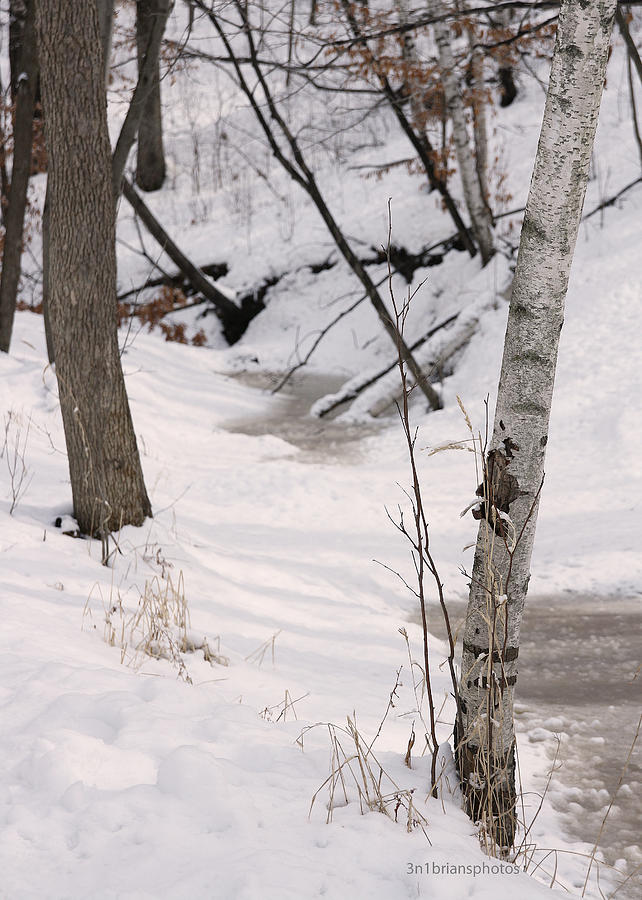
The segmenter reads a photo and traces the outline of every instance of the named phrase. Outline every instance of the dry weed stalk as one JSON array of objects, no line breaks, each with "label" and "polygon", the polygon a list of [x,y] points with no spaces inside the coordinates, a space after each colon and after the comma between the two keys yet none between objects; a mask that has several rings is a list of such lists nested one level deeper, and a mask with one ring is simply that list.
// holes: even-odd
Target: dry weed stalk
[{"label": "dry weed stalk", "polygon": [[135,648],[136,653],[141,651],[150,656],[159,657],[167,657],[169,648],[178,647],[183,653],[187,648],[187,637],[190,620],[184,588],[183,575],[180,571],[176,587],[169,575],[164,579],[160,579],[156,576],[146,582],[144,591],[137,610],[128,622],[128,628],[131,635],[139,632],[140,638]]},{"label": "dry weed stalk", "polygon": [[[265,720],[271,722],[273,721],[277,723],[282,720],[286,723],[288,711],[291,710],[295,720],[298,720],[295,704],[308,697],[309,692],[293,700],[290,692],[286,689],[283,701],[273,706],[264,708],[259,715]],[[278,716],[274,719],[275,713],[279,710]]]},{"label": "dry weed stalk", "polygon": [[[400,809],[405,810],[404,821],[408,832],[419,826],[428,840],[426,829],[428,821],[414,806],[414,789],[402,789],[386,771],[373,752],[373,747],[376,737],[369,743],[360,732],[357,726],[355,713],[347,717],[345,727],[329,723],[324,723],[328,730],[331,748],[331,773],[314,794],[311,801],[309,816],[320,793],[327,787],[328,793],[326,823],[332,822],[335,808],[347,805],[350,801],[349,792],[354,789],[358,798],[361,814],[376,810],[398,823]],[[319,726],[313,725],[306,729],[302,734]],[[377,736],[380,732],[382,721]]]},{"label": "dry weed stalk", "polygon": [[260,667],[263,662],[267,652],[270,649],[272,665],[275,663],[275,646],[276,638],[280,635],[281,631],[280,629],[264,642],[255,650],[244,658],[246,662],[255,663]]},{"label": "dry weed stalk", "polygon": [[[484,619],[488,632],[489,653],[475,662],[482,669],[476,676],[487,697],[470,732],[464,734],[463,715],[455,666],[455,643],[445,601],[442,583],[431,553],[427,519],[416,459],[417,429],[410,425],[409,401],[414,387],[410,381],[400,352],[398,363],[402,392],[398,410],[408,451],[412,481],[411,489],[405,492],[411,506],[411,525],[407,526],[400,507],[398,521],[389,516],[396,529],[410,542],[416,580],[412,586],[400,576],[403,583],[419,601],[423,636],[423,669],[429,716],[429,736],[432,754],[431,791],[437,797],[437,755],[436,714],[430,675],[429,640],[426,611],[427,599],[426,578],[432,579],[443,615],[449,645],[448,664],[455,706],[454,744],[460,772],[471,773],[467,783],[466,800],[472,820],[481,824],[480,835],[485,851],[491,856],[504,855],[512,841],[496,841],[496,835],[510,832],[515,819],[514,802],[504,796],[498,786],[504,784],[509,765],[514,763],[515,746],[505,759],[496,759],[493,750],[493,728],[501,728],[502,703],[498,699],[508,682],[505,670],[508,629],[506,610],[507,590],[511,575],[513,557],[523,535],[526,522],[518,535],[510,518],[502,509],[502,500],[494,495],[496,479],[493,475],[492,459],[487,456],[488,408],[486,403],[486,439],[475,433],[471,420],[460,398],[458,402],[470,436],[464,441],[449,442],[437,449],[470,449],[474,454],[478,481],[477,496],[464,512],[472,508],[474,518],[486,518],[490,527],[485,530],[485,577],[484,594],[488,603]],[[392,286],[392,269],[389,258],[389,293],[397,331],[402,335],[413,298],[421,286],[408,294],[402,306],[397,305]],[[510,559],[507,576],[503,584],[493,563],[495,546],[498,540]],[[470,758],[469,744],[480,747],[479,760]],[[391,218],[389,201],[388,249],[391,245]],[[541,484],[526,521],[530,518],[539,497]],[[496,675],[497,661],[500,665],[500,677]]]},{"label": "dry weed stalk", "polygon": [[439,744],[436,731],[437,717],[431,679],[429,645],[430,639],[427,621],[427,597],[426,578],[432,579],[445,623],[449,646],[448,665],[456,707],[456,716],[459,721],[458,686],[454,662],[455,646],[441,579],[430,549],[429,529],[416,458],[416,445],[418,430],[411,425],[409,406],[410,397],[417,384],[411,385],[402,351],[402,342],[407,318],[411,303],[421,285],[413,292],[408,291],[408,295],[401,308],[397,304],[392,285],[393,270],[390,257],[392,224],[390,200],[388,204],[389,224],[387,248],[388,284],[396,332],[399,336],[398,351],[398,366],[401,384],[401,401],[397,408],[407,447],[412,483],[410,491],[403,491],[411,505],[411,527],[406,526],[403,510],[398,507],[398,520],[393,518],[388,511],[388,517],[394,526],[410,543],[412,559],[416,577],[416,584],[411,586],[398,572],[394,573],[418,600],[421,615],[423,646],[423,673],[429,717],[429,740],[431,752],[431,795],[437,798],[437,758]]},{"label": "dry weed stalk", "polygon": [[169,574],[160,579],[156,576],[146,581],[144,591],[140,596],[136,610],[129,615],[123,605],[119,588],[115,588],[112,580],[108,604],[104,599],[100,585],[94,585],[86,603],[83,618],[91,615],[90,600],[96,586],[104,605],[104,640],[111,646],[118,646],[121,650],[121,663],[126,662],[137,670],[141,668],[146,656],[168,660],[178,672],[178,676],[189,684],[193,683],[182,655],[201,650],[205,661],[216,665],[229,666],[229,659],[221,653],[220,638],[196,638],[190,630],[190,616],[184,586],[183,574],[180,570],[176,585]]},{"label": "dry weed stalk", "polygon": [[[335,808],[347,805],[350,801],[350,791],[355,792],[359,802],[361,814],[371,811],[377,811],[398,822],[401,808],[405,811],[404,819],[408,832],[419,826],[426,837],[427,819],[414,807],[414,789],[402,789],[385,770],[373,752],[373,748],[380,735],[389,714],[394,707],[400,682],[401,667],[396,672],[395,684],[390,693],[387,706],[374,736],[369,742],[359,730],[355,713],[347,717],[345,727],[331,723],[316,723],[303,729],[296,741],[297,745],[303,750],[305,734],[319,727],[327,728],[330,741],[331,753],[330,774],[313,795],[309,812],[310,816],[316,800],[325,788],[328,792],[326,824],[332,821]],[[412,747],[409,743],[408,756]]]},{"label": "dry weed stalk", "polygon": [[31,425],[30,417],[25,428],[21,419],[14,410],[10,410],[4,417],[4,437],[2,447],[0,451],[0,458],[5,457],[10,481],[10,494],[11,502],[9,513],[11,516],[30,485],[33,475],[29,475],[29,471],[25,461],[26,451]]}]

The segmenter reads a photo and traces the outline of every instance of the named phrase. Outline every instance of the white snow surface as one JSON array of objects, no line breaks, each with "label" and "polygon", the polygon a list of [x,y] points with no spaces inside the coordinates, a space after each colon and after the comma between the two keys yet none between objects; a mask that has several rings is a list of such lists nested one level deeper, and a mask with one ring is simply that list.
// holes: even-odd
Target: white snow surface
[{"label": "white snow surface", "polygon": [[[227,287],[238,291],[271,274],[289,273],[267,294],[267,307],[236,346],[227,349],[212,318],[186,320],[209,331],[206,349],[167,343],[156,333],[122,329],[123,366],[155,519],[119,533],[110,568],[101,565],[100,544],[64,536],[53,522],[73,512],[54,375],[47,365],[41,316],[18,313],[11,355],[0,358],[0,396],[9,438],[0,465],[2,592],[0,839],[0,898],[215,898],[235,900],[450,898],[544,898],[556,862],[560,885],[581,894],[587,860],[591,847],[567,840],[546,803],[528,838],[540,847],[569,851],[545,860],[536,874],[482,874],[471,867],[499,864],[482,853],[474,827],[460,809],[448,748],[452,714],[443,642],[432,644],[433,678],[445,770],[440,800],[426,798],[430,769],[412,687],[406,644],[398,629],[406,627],[414,658],[421,659],[420,630],[408,622],[415,600],[378,561],[412,579],[408,548],[387,518],[404,500],[409,473],[402,432],[392,414],[341,447],[299,447],[281,436],[289,404],[234,377],[240,370],[279,372],[296,359],[296,347],[360,294],[342,264],[313,276],[308,267],[335,253],[319,219],[277,171],[272,180],[288,201],[277,207],[264,182],[194,188],[186,120],[203,143],[215,116],[236,115],[232,100],[199,104],[198,79],[182,106],[183,80],[164,87],[172,171],[167,189],[147,201],[199,263],[228,261]],[[640,219],[642,186],[582,226],[568,294],[530,593],[640,594],[642,570],[638,541],[642,484]],[[417,335],[460,308],[480,317],[477,332],[443,383],[445,410],[428,415],[418,400],[413,407],[422,449],[469,436],[455,397],[460,396],[476,428],[483,429],[487,395],[491,417],[505,326],[507,262],[500,256],[483,272],[462,254],[450,253],[443,265],[416,273],[415,288],[424,277],[408,326]],[[387,197],[392,196],[394,240],[415,250],[452,232],[444,215],[416,180],[397,168],[377,182],[326,161],[322,183],[346,230],[377,248],[387,240]],[[430,519],[432,548],[448,596],[463,597],[476,523],[459,512],[471,502],[477,484],[472,454],[454,451],[417,455]],[[342,727],[351,715],[368,742],[376,735],[401,666],[396,696],[372,751],[385,770],[382,791],[408,790],[426,825],[407,832],[403,807],[396,821],[375,811],[362,812],[353,784],[346,805],[337,786],[331,823],[327,824],[328,785],[311,801],[332,770],[328,722]],[[172,661],[137,653],[125,627],[149,581],[177,583],[182,572],[193,640],[220,653],[230,665],[207,662],[202,649],[181,654],[189,684]],[[616,52],[610,65],[586,210],[635,177],[639,163],[625,106],[624,57]],[[390,349],[372,311],[364,303],[321,344],[309,367],[317,375],[347,378],[390,361]],[[537,83],[526,82],[515,105],[494,120],[517,206],[525,199],[544,97]],[[548,760],[534,739],[520,751],[528,821],[537,809]],[[348,156],[352,164],[400,158],[407,150],[389,121],[383,138]],[[145,280],[149,265],[121,245],[118,270],[121,290]],[[13,513],[9,458],[18,440],[29,473]],[[129,244],[137,242],[128,209],[122,208],[118,233]],[[266,434],[240,434],[237,423],[263,421]],[[411,770],[403,764],[413,721],[417,735]],[[347,429],[364,420],[364,406],[345,416]],[[434,866],[469,866],[468,872],[436,874]],[[116,631],[113,645],[105,641],[107,618]],[[403,296],[407,285],[395,276],[394,290]],[[586,896],[599,896],[594,876]]]}]

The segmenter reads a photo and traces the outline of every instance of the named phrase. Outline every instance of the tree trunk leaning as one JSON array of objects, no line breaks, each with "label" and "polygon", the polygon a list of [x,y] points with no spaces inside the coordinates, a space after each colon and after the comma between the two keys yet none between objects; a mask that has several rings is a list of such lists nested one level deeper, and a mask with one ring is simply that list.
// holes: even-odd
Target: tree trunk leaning
[{"label": "tree trunk leaning", "polygon": [[[147,95],[143,102],[143,110],[138,131],[136,183],[141,190],[149,192],[161,189],[166,173],[162,131],[162,115],[160,85],[160,68],[157,54],[155,70]],[[158,0],[137,0],[136,9],[136,28],[138,67],[140,76],[151,35],[154,19],[162,13]]]},{"label": "tree trunk leaning", "polygon": [[513,723],[513,692],[517,677],[520,629],[527,590],[543,472],[558,347],[570,269],[580,221],[604,80],[616,0],[563,0],[542,126],[526,210],[510,306],[493,432],[477,516],[480,520],[464,636],[459,696],[462,731],[456,734],[457,759],[469,815],[481,823],[490,844],[502,850],[513,845],[516,825],[515,746]]},{"label": "tree trunk leaning", "polygon": [[127,524],[139,525],[152,513],[145,487],[123,378],[117,338],[116,295],[115,222],[102,60],[96,4],[78,4],[71,0],[37,0],[36,20],[49,164],[50,195],[49,224],[49,314],[56,354],[56,369],[73,496],[74,513],[83,532],[102,536]]}]

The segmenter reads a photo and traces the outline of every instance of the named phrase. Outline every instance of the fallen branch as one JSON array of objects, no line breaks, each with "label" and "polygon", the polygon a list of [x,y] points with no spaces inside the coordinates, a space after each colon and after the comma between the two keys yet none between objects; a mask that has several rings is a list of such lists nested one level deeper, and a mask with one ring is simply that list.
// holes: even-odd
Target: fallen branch
[{"label": "fallen branch", "polygon": [[[308,363],[312,355],[323,339],[334,326],[369,297],[364,293],[360,298],[332,319],[318,334],[305,357],[289,369],[273,389],[273,394],[281,390],[294,374]],[[460,235],[456,232],[448,237],[422,249],[417,255],[407,254],[402,259],[413,259],[416,263],[413,273],[417,268],[431,266],[430,253],[440,247],[444,247],[444,254],[455,247],[459,241]],[[422,345],[432,334],[430,332],[409,348],[411,352]],[[407,268],[393,268],[393,273],[399,273],[410,282]],[[379,259],[373,260],[361,260],[363,265],[380,263]],[[388,275],[375,283],[375,288],[379,287],[387,281]],[[375,381],[397,364],[395,360],[391,367],[376,376]],[[443,254],[438,261],[443,262]],[[399,247],[396,254],[400,256]],[[436,327],[438,329],[448,322]],[[433,261],[433,265],[437,263]]]},{"label": "fallen branch", "polygon": [[147,229],[196,291],[212,303],[223,324],[224,333],[229,342],[233,343],[241,336],[252,317],[249,310],[243,310],[228,296],[210,282],[201,269],[194,264],[177,246],[128,180],[124,178],[122,182],[123,194]]},{"label": "fallen branch", "polygon": [[[441,371],[452,356],[470,341],[476,329],[478,318],[463,323],[461,330],[458,330],[446,344],[438,350],[431,361],[422,365],[428,375]],[[368,409],[369,414],[374,417],[381,415],[399,395],[399,384],[394,389],[373,402]]]},{"label": "fallen branch", "polygon": [[[367,376],[360,375],[350,380],[336,393],[320,399],[312,408],[312,414],[321,418],[327,415],[342,405],[354,399],[362,392],[398,366],[398,359],[394,361],[373,375]],[[435,334],[455,321],[460,313],[456,313],[451,316],[433,328],[409,346],[413,352],[420,347]]]},{"label": "fallen branch", "polygon": [[[210,19],[233,63],[237,84],[246,96],[275,157],[290,176],[308,195],[313,202],[332,236],[340,252],[362,285],[379,318],[384,329],[394,344],[400,348],[408,367],[432,408],[439,408],[439,396],[425,380],[408,347],[397,333],[388,311],[379,293],[327,205],[303,154],[297,138],[279,110],[259,61],[246,6],[239,0],[234,0],[234,7],[241,20],[241,28],[248,45],[252,70],[257,80],[264,98],[264,104],[257,99],[257,90],[248,83],[229,40],[216,15],[200,0],[190,0]],[[277,140],[277,133],[286,142],[291,158]]]}]

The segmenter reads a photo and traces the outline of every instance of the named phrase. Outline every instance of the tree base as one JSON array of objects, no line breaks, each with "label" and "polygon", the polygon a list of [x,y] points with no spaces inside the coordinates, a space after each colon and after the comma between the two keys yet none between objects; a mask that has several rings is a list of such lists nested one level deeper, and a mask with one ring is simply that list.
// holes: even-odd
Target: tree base
[{"label": "tree base", "polygon": [[480,824],[492,847],[505,853],[514,846],[517,823],[516,814],[517,798],[515,784],[515,749],[514,744],[506,755],[489,754],[486,748],[480,748],[456,739],[456,760],[467,813],[473,822]]}]

